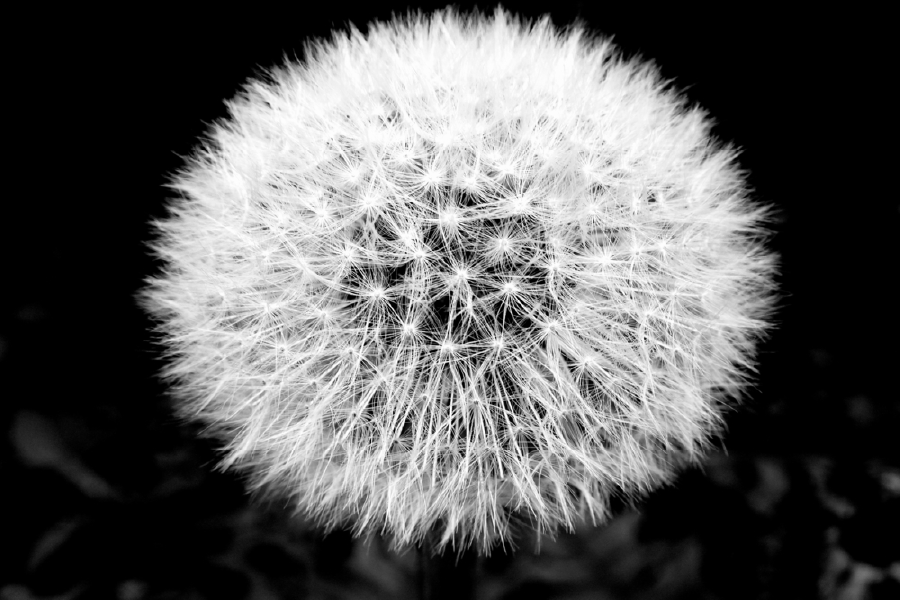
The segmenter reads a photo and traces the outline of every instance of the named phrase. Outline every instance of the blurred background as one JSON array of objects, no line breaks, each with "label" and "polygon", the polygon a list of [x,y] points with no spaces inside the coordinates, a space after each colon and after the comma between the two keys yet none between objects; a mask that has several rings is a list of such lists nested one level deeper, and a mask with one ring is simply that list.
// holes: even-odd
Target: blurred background
[{"label": "blurred background", "polygon": [[[323,536],[314,525],[247,496],[238,477],[217,472],[215,448],[191,427],[174,421],[155,373],[159,365],[133,294],[157,267],[144,250],[150,218],[164,216],[165,182],[246,79],[289,56],[303,57],[303,40],[407,10],[402,2],[353,5],[324,1],[313,8],[252,5],[210,10],[153,7],[11,11],[6,26],[14,43],[6,62],[6,115],[13,137],[7,154],[0,305],[0,549],[0,599],[140,599],[413,598],[418,589],[416,553],[394,553],[378,537],[355,539],[345,530]],[[664,10],[640,3],[506,2],[504,6],[529,18],[548,13],[559,27],[580,19],[628,52],[656,61],[666,76],[715,117],[715,135],[740,146],[756,197],[784,210],[773,244],[782,257],[783,309],[770,341],[761,349],[759,382],[742,408],[729,415],[723,450],[636,506],[621,506],[611,523],[540,541],[524,532],[516,550],[469,562],[479,599],[614,599],[899,598],[900,589],[900,414],[897,295],[900,199],[887,180],[896,170],[890,134],[896,113],[879,60],[887,57],[887,37],[877,31],[885,15],[855,11],[802,13],[734,5],[709,11],[683,4]],[[462,598],[450,575],[443,594]],[[409,6],[429,10],[445,5],[425,2]]]}]

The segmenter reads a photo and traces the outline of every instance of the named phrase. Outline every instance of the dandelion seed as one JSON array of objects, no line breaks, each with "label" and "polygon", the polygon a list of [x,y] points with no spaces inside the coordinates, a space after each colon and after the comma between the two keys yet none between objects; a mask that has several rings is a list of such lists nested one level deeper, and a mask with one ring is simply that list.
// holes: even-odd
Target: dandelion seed
[{"label": "dandelion seed", "polygon": [[501,288],[505,296],[509,296],[517,294],[521,291],[520,287],[514,282],[507,282]]},{"label": "dandelion seed", "polygon": [[459,209],[452,205],[447,205],[440,213],[438,221],[442,229],[450,231],[456,230],[460,222]]},{"label": "dandelion seed", "polygon": [[422,262],[426,260],[430,255],[428,251],[424,248],[417,248],[413,251],[412,255],[415,261]]},{"label": "dandelion seed", "polygon": [[374,302],[381,302],[387,298],[386,289],[382,286],[373,286],[367,294],[367,296]]},{"label": "dandelion seed", "polygon": [[491,337],[490,344],[493,348],[499,351],[504,348],[506,344],[504,336],[501,334],[496,334]]},{"label": "dandelion seed", "polygon": [[459,350],[459,345],[448,339],[445,339],[440,345],[440,352],[443,354],[455,355]]},{"label": "dandelion seed", "polygon": [[510,212],[515,215],[519,215],[527,213],[531,208],[531,201],[526,195],[517,195],[510,198]]},{"label": "dandelion seed", "polygon": [[440,186],[444,179],[444,174],[438,167],[431,167],[422,174],[422,183],[427,188],[434,189]]},{"label": "dandelion seed", "polygon": [[402,325],[402,335],[405,337],[410,337],[415,336],[419,332],[419,328],[415,323],[411,322],[404,322]]},{"label": "dandelion seed", "polygon": [[363,180],[365,172],[361,166],[355,165],[348,165],[344,174],[344,177],[347,183],[356,185],[360,184]]},{"label": "dandelion seed", "polygon": [[460,187],[467,192],[476,194],[480,192],[482,183],[477,171],[472,170],[460,179]]}]

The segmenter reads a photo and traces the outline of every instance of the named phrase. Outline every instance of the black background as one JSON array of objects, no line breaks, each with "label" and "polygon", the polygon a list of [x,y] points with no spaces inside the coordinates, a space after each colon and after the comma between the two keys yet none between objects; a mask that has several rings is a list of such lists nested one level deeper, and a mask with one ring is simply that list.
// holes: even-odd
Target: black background
[{"label": "black background", "polygon": [[[303,58],[303,41],[352,22],[361,28],[408,5],[379,3],[362,7],[323,3],[290,9],[249,5],[191,15],[183,9],[82,10],[14,15],[6,25],[15,41],[4,88],[9,129],[3,226],[3,291],[0,295],[0,425],[7,434],[2,449],[4,542],[12,569],[0,569],[0,593],[45,596],[75,590],[75,597],[252,597],[246,569],[274,580],[273,597],[389,597],[351,566],[336,577],[327,570],[354,555],[361,543],[339,533],[320,540],[312,530],[290,544],[308,544],[308,565],[270,541],[249,544],[240,565],[200,558],[223,550],[203,546],[214,534],[196,525],[210,515],[254,510],[234,477],[213,473],[213,449],[169,416],[146,331],[149,323],[134,302],[134,293],[155,267],[144,247],[150,218],[164,216],[165,176],[177,168],[210,123],[227,115],[224,104],[247,78],[293,54]],[[759,383],[742,409],[729,416],[728,453],[714,456],[708,470],[687,472],[676,486],[656,493],[641,507],[639,556],[647,557],[649,545],[695,540],[702,557],[688,587],[669,586],[658,573],[604,588],[625,566],[594,562],[587,581],[568,587],[564,574],[576,568],[551,556],[542,567],[562,575],[531,581],[516,561],[542,561],[526,547],[508,558],[482,561],[480,576],[493,598],[817,597],[859,587],[859,573],[868,573],[872,595],[900,586],[900,557],[895,540],[900,475],[896,280],[900,217],[894,174],[896,104],[886,90],[896,75],[880,63],[887,57],[882,15],[865,11],[793,13],[757,7],[704,10],[687,5],[662,10],[643,4],[562,2],[505,5],[525,17],[548,13],[559,27],[579,17],[596,32],[611,36],[624,51],[655,60],[663,72],[716,119],[715,135],[739,145],[757,199],[780,206],[783,216],[772,243],[781,256],[783,305],[770,341],[761,350]],[[96,474],[112,493],[73,483],[72,470]],[[184,482],[176,494],[158,493],[173,476]],[[279,576],[270,573],[279,560],[288,565]],[[409,558],[396,557],[401,578]],[[444,5],[419,3],[424,11]]]}]

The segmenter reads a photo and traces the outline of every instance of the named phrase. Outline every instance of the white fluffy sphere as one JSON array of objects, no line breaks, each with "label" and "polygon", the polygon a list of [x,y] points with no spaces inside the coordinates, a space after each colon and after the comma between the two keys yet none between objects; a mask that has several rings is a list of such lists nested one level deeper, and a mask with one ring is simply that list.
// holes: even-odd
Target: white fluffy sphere
[{"label": "white fluffy sphere", "polygon": [[679,468],[700,459],[720,426],[722,405],[739,398],[753,371],[756,347],[774,311],[776,258],[764,246],[769,208],[752,203],[734,148],[713,141],[707,116],[670,89],[652,64],[623,59],[606,40],[590,40],[580,27],[559,34],[546,19],[526,24],[505,13],[463,16],[448,10],[428,17],[412,16],[316,44],[303,64],[287,63],[230,102],[230,118],[212,127],[211,141],[171,183],[179,191],[151,246],[165,266],[141,292],[141,303],[155,318],[168,361],[163,372],[185,417],[204,423],[224,442],[225,465],[242,469],[259,489],[292,499],[297,509],[330,526],[352,523],[357,532],[384,530],[398,545],[420,541],[436,528],[435,548],[477,546],[483,553],[508,537],[516,520],[549,532],[584,517],[603,522],[613,494],[638,495],[667,481]]}]

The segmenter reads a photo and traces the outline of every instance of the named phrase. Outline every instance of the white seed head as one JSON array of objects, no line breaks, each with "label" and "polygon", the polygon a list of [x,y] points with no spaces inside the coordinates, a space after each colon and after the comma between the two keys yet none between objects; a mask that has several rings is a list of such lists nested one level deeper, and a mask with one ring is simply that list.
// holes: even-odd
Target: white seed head
[{"label": "white seed head", "polygon": [[712,140],[705,114],[671,89],[652,65],[624,59],[607,40],[593,38],[577,27],[559,33],[546,18],[530,25],[498,9],[492,17],[445,10],[428,17],[410,17],[341,35],[314,47],[304,65],[288,63],[230,101],[230,124],[215,125],[215,147],[199,152],[171,184],[181,192],[151,245],[166,267],[140,293],[169,357],[164,371],[184,417],[201,421],[223,441],[224,464],[245,471],[255,487],[285,498],[329,528],[351,522],[358,532],[384,531],[399,545],[420,542],[436,528],[436,549],[476,545],[483,554],[510,537],[520,521],[548,534],[586,518],[602,523],[614,494],[636,496],[666,482],[682,467],[700,459],[720,429],[722,405],[739,400],[754,370],[755,352],[775,310],[777,258],[764,247],[771,209],[752,202],[733,148]]}]

